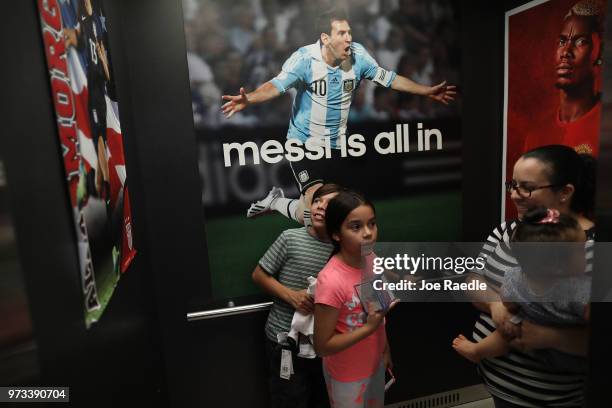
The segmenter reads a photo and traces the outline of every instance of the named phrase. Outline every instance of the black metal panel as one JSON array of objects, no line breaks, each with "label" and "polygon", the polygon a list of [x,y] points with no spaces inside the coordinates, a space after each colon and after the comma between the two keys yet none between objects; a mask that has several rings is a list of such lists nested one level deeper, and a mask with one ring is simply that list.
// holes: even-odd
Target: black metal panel
[{"label": "black metal panel", "polygon": [[463,82],[460,90],[463,107],[462,114],[463,160],[463,199],[462,203],[463,219],[463,241],[478,242],[484,240],[491,230],[500,220],[500,194],[501,194],[503,103],[504,16],[503,2],[478,1],[462,4],[462,68]]},{"label": "black metal panel", "polygon": [[3,62],[3,98],[5,102],[1,148],[4,153],[12,209],[21,263],[23,267],[33,323],[34,336],[39,348],[41,374],[38,384],[71,386],[70,398],[74,406],[119,406],[120,402],[137,398],[144,405],[165,404],[160,392],[164,387],[163,370],[157,336],[154,292],[150,288],[149,272],[142,255],[138,257],[123,278],[101,320],[89,330],[85,329],[73,216],[70,207],[43,48],[36,1],[20,1],[12,3],[6,14],[11,16],[2,26],[3,49],[11,50],[10,57]]}]

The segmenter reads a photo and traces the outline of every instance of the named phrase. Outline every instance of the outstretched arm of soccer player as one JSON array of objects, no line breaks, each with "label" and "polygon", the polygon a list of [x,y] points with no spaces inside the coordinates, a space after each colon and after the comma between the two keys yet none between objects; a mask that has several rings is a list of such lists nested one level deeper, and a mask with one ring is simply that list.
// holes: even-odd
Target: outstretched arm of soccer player
[{"label": "outstretched arm of soccer player", "polygon": [[456,87],[452,85],[447,85],[445,81],[434,86],[427,86],[419,84],[407,78],[400,75],[397,75],[391,84],[391,88],[398,91],[416,94],[418,95],[427,96],[446,105],[450,102],[453,101],[456,94]]},{"label": "outstretched arm of soccer player", "polygon": [[222,105],[222,112],[229,118],[234,114],[244,109],[249,105],[265,102],[279,96],[280,93],[276,87],[270,82],[266,82],[255,90],[255,91],[248,93],[241,87],[239,95],[223,95],[222,98],[226,103]]}]

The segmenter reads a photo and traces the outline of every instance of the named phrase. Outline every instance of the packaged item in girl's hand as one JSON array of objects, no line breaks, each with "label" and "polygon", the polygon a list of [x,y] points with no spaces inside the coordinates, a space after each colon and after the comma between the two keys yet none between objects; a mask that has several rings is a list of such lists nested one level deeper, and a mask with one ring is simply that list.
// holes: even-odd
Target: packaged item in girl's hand
[{"label": "packaged item in girl's hand", "polygon": [[374,279],[365,281],[359,284],[355,285],[355,289],[360,300],[363,308],[366,313],[369,309],[367,304],[373,304],[377,311],[382,311],[384,312],[388,310],[392,302],[397,299],[393,291],[382,288],[386,287],[382,284],[387,282],[383,275]]}]

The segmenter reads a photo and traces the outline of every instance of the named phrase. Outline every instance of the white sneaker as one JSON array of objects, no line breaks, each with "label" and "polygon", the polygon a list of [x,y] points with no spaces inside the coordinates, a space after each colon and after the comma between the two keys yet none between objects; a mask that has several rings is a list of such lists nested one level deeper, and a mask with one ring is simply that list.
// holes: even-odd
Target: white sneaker
[{"label": "white sneaker", "polygon": [[271,206],[276,199],[284,197],[284,191],[280,188],[276,188],[274,185],[270,191],[264,199],[257,201],[251,205],[247,211],[247,218],[251,218],[271,212]]}]

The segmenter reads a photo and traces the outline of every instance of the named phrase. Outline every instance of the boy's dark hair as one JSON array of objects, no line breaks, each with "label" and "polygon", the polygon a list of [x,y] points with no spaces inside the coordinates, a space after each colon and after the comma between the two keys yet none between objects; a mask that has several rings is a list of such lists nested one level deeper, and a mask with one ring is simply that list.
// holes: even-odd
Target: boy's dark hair
[{"label": "boy's dark hair", "polygon": [[511,238],[512,246],[512,251],[525,274],[534,277],[545,277],[555,273],[560,270],[570,262],[571,257],[575,255],[574,251],[570,250],[574,244],[568,244],[576,241],[576,232],[580,227],[578,221],[572,216],[565,214],[560,214],[554,210],[550,210],[544,207],[538,207],[527,212],[516,228]]},{"label": "boy's dark hair", "polygon": [[520,158],[535,158],[548,166],[548,176],[550,184],[559,186],[551,188],[554,191],[558,191],[568,184],[574,185],[575,190],[570,203],[570,209],[575,212],[589,217],[593,215],[594,210],[595,194],[596,160],[590,154],[578,154],[573,148],[562,145],[548,145],[533,149],[523,154]]},{"label": "boy's dark hair", "polygon": [[342,224],[351,211],[362,205],[368,205],[375,213],[375,208],[373,204],[362,195],[357,192],[349,190],[343,190],[328,203],[325,217],[327,234],[331,241],[334,247],[332,254],[332,256],[336,254],[340,251],[340,246],[338,242],[333,239],[333,234],[337,233],[340,231]]},{"label": "boy's dark hair", "polygon": [[347,191],[347,189],[346,188],[335,183],[325,183],[320,187],[313,193],[312,198],[311,205],[315,199],[320,197],[331,193],[343,191]]},{"label": "boy's dark hair", "polygon": [[318,16],[316,22],[315,26],[316,30],[319,35],[322,33],[331,34],[331,24],[335,21],[349,21],[348,13],[344,9],[340,8],[332,8],[323,13]]}]

